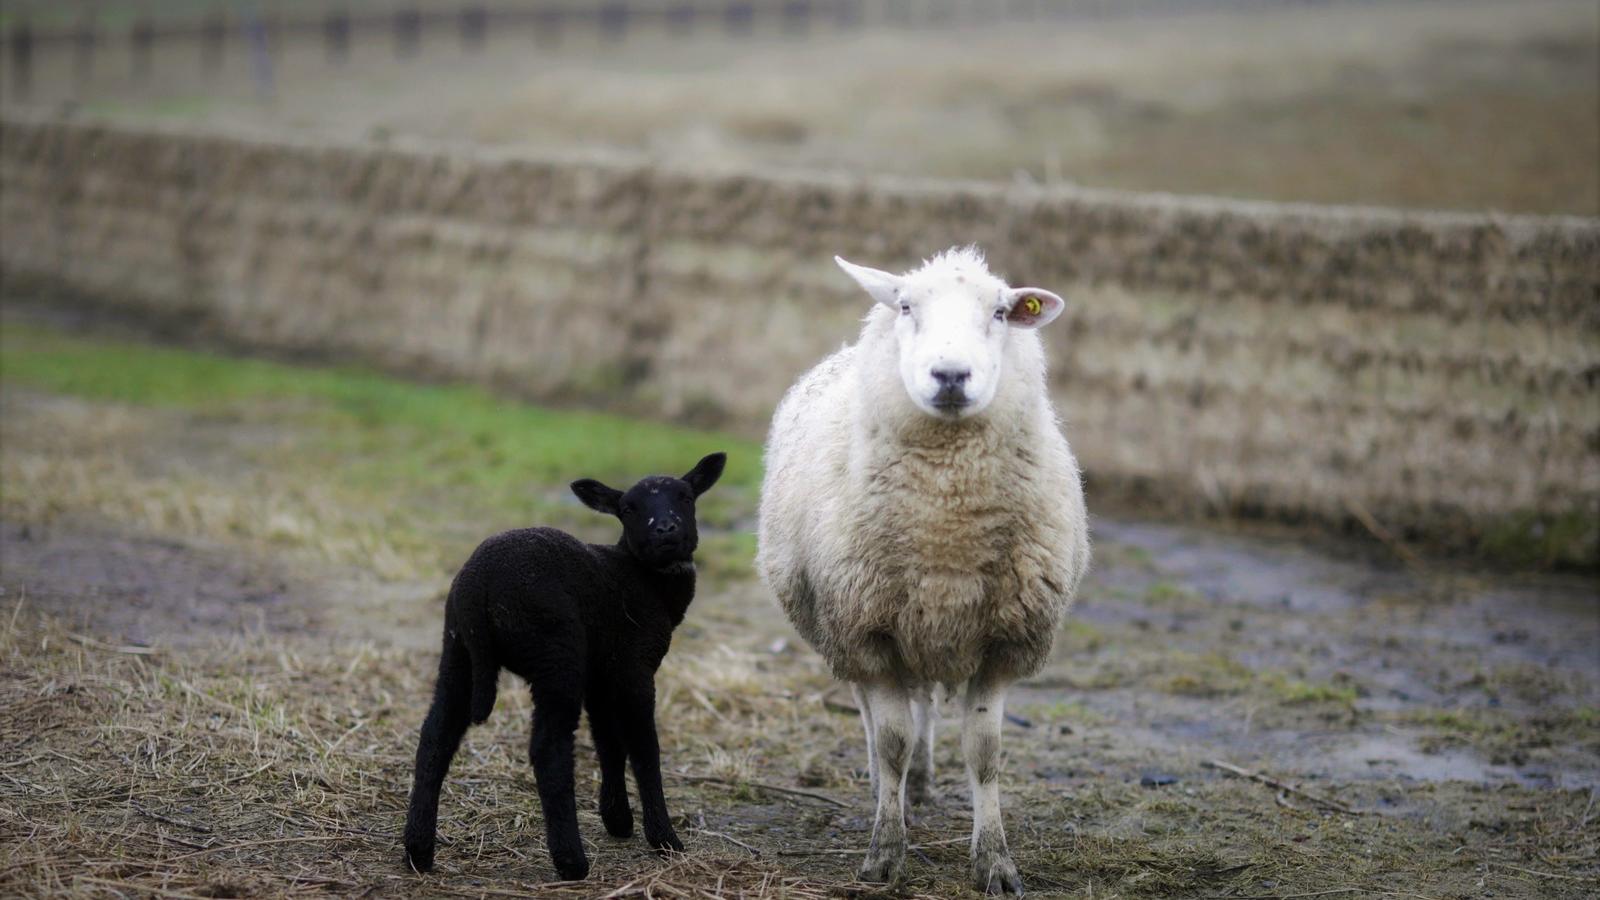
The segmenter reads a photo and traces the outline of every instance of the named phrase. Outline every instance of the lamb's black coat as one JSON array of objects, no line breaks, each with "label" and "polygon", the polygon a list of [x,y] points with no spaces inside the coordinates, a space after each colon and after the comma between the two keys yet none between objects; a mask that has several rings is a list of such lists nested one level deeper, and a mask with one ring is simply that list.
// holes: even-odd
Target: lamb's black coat
[{"label": "lamb's black coat", "polygon": [[589,545],[553,528],[518,529],[490,537],[477,548],[455,578],[447,602],[442,656],[434,698],[422,729],[404,839],[407,862],[420,872],[433,865],[438,798],[442,782],[468,724],[484,722],[493,708],[499,669],[506,668],[528,681],[534,704],[530,754],[545,819],[549,848],[559,876],[568,880],[585,878],[589,866],[578,830],[573,775],[573,739],[581,709],[587,709],[602,776],[598,807],[609,834],[627,838],[634,826],[625,783],[625,761],[631,761],[642,806],[646,840],[657,850],[682,850],[664,803],[654,712],[654,674],[669,648],[672,630],[682,621],[694,594],[695,499],[719,479],[726,457],[719,452],[706,457],[681,479],[661,476],[643,479],[625,494],[589,479],[573,483],[573,491],[591,508],[620,517],[625,530],[617,545]]}]

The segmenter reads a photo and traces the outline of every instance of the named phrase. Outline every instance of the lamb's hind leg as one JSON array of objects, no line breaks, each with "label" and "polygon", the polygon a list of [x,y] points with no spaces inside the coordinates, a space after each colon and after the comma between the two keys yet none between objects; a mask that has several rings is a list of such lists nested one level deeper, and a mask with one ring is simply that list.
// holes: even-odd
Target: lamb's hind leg
[{"label": "lamb's hind leg", "polygon": [[417,872],[428,872],[434,863],[438,802],[441,786],[462,736],[468,727],[472,689],[472,670],[466,647],[452,634],[446,634],[434,696],[421,731],[415,764],[415,771],[403,841],[407,864]]},{"label": "lamb's hind leg", "polygon": [[969,681],[965,694],[962,743],[973,800],[974,826],[971,849],[973,883],[977,890],[992,893],[1022,893],[1021,877],[1009,854],[1001,816],[998,783],[1005,686],[986,679],[981,675]]},{"label": "lamb's hind leg", "polygon": [[905,777],[910,763],[913,735],[909,692],[902,686],[891,684],[875,684],[864,687],[873,727],[873,753],[876,765],[876,811],[871,843],[859,877],[864,881],[893,883],[899,879],[903,866],[907,843],[904,810]]}]

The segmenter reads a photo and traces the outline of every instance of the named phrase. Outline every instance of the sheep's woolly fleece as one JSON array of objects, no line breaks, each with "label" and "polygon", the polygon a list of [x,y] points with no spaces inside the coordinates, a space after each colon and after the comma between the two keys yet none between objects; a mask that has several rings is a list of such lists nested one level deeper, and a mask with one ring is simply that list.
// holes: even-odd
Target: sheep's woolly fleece
[{"label": "sheep's woolly fleece", "polygon": [[[1089,558],[1086,516],[1078,467],[1045,392],[1045,358],[1037,332],[1008,328],[999,389],[983,413],[956,421],[925,415],[909,398],[898,373],[894,310],[874,303],[856,342],[823,360],[790,389],[776,411],[769,439],[760,512],[758,568],[800,633],[843,679],[955,684],[973,676],[983,662],[986,673],[1001,679],[1027,677],[1041,666]],[[908,286],[972,291],[1001,286],[972,248],[942,253],[906,276]]]}]

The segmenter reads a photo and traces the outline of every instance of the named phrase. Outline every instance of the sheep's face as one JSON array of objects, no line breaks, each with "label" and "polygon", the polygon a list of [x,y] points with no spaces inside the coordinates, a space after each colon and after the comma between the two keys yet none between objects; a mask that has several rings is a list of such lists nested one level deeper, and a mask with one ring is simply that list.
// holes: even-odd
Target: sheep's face
[{"label": "sheep's face", "polygon": [[950,249],[903,276],[855,265],[836,257],[836,262],[874,298],[894,312],[899,374],[910,400],[926,414],[950,420],[978,415],[990,405],[1001,382],[1007,337],[1013,329],[1035,329],[1054,319],[1065,306],[1060,296],[1037,288],[1011,288],[990,273],[976,249]]},{"label": "sheep's face", "polygon": [[623,526],[623,543],[633,555],[650,568],[663,569],[690,562],[698,542],[695,512],[696,500],[720,478],[726,458],[721,452],[708,455],[683,477],[653,476],[641,480],[624,493],[592,479],[577,480],[570,486],[578,498],[590,508],[619,518]]}]

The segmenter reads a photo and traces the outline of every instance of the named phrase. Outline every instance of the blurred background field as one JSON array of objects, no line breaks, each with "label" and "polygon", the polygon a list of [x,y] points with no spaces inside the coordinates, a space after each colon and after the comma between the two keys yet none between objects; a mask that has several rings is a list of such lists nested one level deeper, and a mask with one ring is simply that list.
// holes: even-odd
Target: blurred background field
[{"label": "blurred background field", "polygon": [[[7,4],[8,105],[135,119],[240,126],[264,132],[363,137],[416,136],[539,151],[614,151],[700,167],[761,165],[1211,194],[1271,200],[1537,213],[1600,214],[1600,11],[1584,0],[1297,3],[1250,0],[1063,0],[1057,3],[998,0],[807,0],[800,2],[485,3],[309,0],[258,5],[239,0],[142,5],[81,2]],[[15,37],[25,22],[35,36],[28,94],[17,90]],[[87,57],[74,28],[95,21],[96,42]],[[147,56],[136,49],[138,28],[149,29]]]},{"label": "blurred background field", "polygon": [[[1590,898],[1600,886],[1600,585],[1596,580],[1600,335],[1600,11],[1591,0],[749,0],[279,0],[6,0],[0,21],[0,894],[11,896],[881,897],[852,879],[872,827],[860,727],[847,692],[793,634],[752,570],[761,434],[776,394],[813,360],[852,336],[865,304],[830,266],[833,252],[892,269],[955,241],[983,241],[1000,269],[1066,292],[1075,305],[1049,334],[1054,396],[1088,473],[1097,561],[1047,667],[1010,697],[1003,789],[1012,848],[1032,895],[1093,898],[1233,897]],[[525,747],[529,699],[508,688],[488,726],[470,732],[442,800],[440,869],[423,879],[401,869],[398,834],[450,576],[478,540],[504,528],[547,523],[602,541],[615,530],[569,495],[568,481],[678,471],[714,448],[730,452],[729,474],[704,501],[700,593],[661,673],[658,699],[670,806],[691,852],[670,862],[604,836],[590,803],[579,804],[596,869],[587,885],[552,885]],[[962,897],[970,810],[953,727],[937,747],[936,802],[916,819],[905,897]],[[597,777],[580,741],[580,798]]]}]

